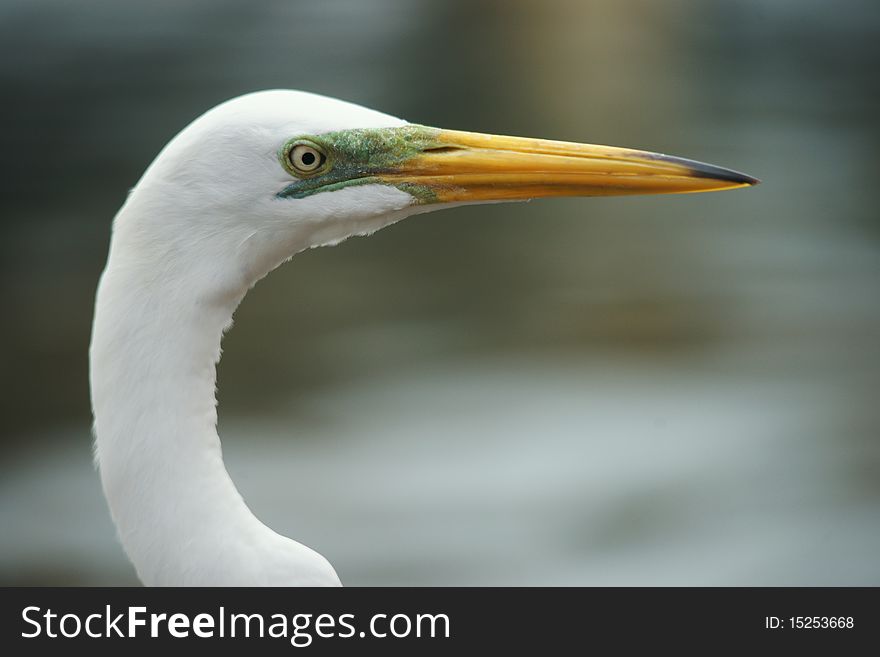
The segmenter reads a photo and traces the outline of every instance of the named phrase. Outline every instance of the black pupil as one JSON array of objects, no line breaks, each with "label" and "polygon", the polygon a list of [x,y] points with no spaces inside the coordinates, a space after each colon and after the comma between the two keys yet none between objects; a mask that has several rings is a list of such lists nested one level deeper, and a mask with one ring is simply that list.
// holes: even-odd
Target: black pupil
[{"label": "black pupil", "polygon": [[301,156],[301,161],[305,166],[309,166],[313,165],[316,161],[316,154],[310,151],[305,151]]}]

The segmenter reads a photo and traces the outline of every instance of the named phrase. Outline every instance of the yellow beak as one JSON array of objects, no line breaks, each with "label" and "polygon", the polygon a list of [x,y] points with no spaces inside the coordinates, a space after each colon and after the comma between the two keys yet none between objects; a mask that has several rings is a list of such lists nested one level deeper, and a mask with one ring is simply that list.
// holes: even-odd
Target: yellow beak
[{"label": "yellow beak", "polygon": [[426,187],[433,192],[435,202],[504,201],[556,196],[598,196],[702,192],[737,188],[757,184],[759,180],[738,172],[686,159],[631,149],[548,140],[442,130],[435,134],[434,144],[379,177],[390,183]]}]

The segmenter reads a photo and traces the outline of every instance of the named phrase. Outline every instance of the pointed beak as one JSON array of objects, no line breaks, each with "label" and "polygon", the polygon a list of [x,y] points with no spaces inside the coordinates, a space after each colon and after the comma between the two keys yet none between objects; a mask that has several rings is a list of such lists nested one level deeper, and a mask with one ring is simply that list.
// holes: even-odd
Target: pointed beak
[{"label": "pointed beak", "polygon": [[686,159],[632,149],[529,138],[502,136],[456,131],[439,130],[434,133],[431,143],[409,158],[380,174],[380,178],[390,184],[430,191],[419,196],[426,202],[469,202],[523,200],[542,197],[565,196],[599,196],[705,192],[757,185],[757,179],[735,171]]}]

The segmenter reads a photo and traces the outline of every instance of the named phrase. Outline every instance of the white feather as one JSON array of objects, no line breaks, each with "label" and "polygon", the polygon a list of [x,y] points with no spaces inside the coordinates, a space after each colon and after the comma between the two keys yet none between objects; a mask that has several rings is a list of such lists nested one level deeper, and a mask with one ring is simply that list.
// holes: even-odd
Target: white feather
[{"label": "white feather", "polygon": [[405,125],[403,120],[337,100],[296,91],[269,91],[247,95],[222,104],[197,119],[170,142],[149,167],[115,218],[109,256],[98,290],[90,355],[91,386],[97,460],[106,497],[123,546],[144,583],[150,585],[340,585],[335,571],[320,554],[269,529],[251,513],[225,470],[216,428],[215,365],[220,358],[220,340],[243,296],[254,283],[296,252],[310,247],[336,243],[352,235],[370,233],[421,209],[406,192],[382,185],[357,186],[298,199],[275,198],[289,178],[276,159],[279,148],[290,136],[346,129]]}]

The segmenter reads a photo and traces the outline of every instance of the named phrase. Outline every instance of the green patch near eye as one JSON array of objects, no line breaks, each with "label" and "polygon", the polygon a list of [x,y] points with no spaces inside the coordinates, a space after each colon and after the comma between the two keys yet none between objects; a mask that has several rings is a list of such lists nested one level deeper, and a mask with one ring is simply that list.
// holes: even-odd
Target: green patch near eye
[{"label": "green patch near eye", "polygon": [[[397,183],[381,179],[382,174],[392,173],[395,168],[426,150],[443,146],[437,141],[440,130],[418,125],[408,125],[398,128],[356,129],[333,132],[315,136],[301,135],[290,139],[279,152],[279,159],[286,170],[297,178],[276,195],[280,198],[301,198],[326,191],[335,191],[351,185],[376,184],[392,185],[412,195],[422,204],[434,201],[434,192],[426,186],[408,182]],[[287,159],[291,149],[297,144],[306,142],[313,144],[326,154],[327,162],[318,175],[305,177],[291,169]]]}]

